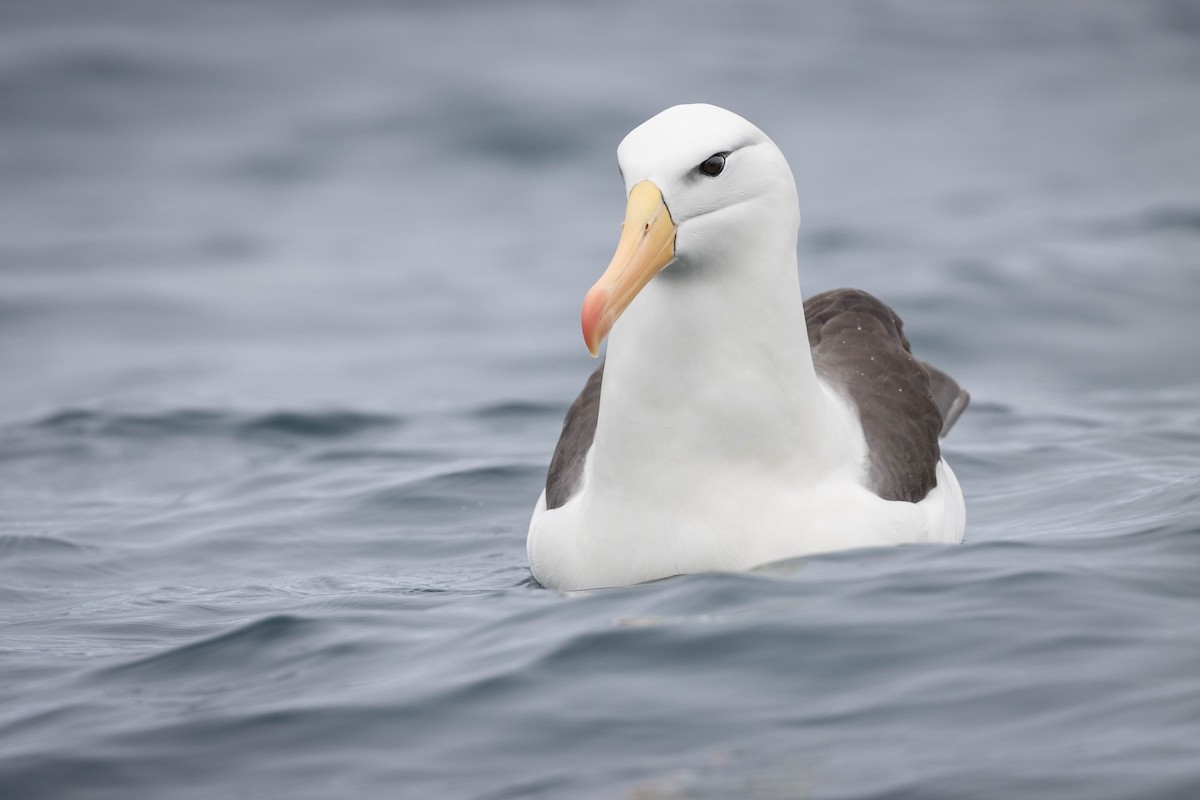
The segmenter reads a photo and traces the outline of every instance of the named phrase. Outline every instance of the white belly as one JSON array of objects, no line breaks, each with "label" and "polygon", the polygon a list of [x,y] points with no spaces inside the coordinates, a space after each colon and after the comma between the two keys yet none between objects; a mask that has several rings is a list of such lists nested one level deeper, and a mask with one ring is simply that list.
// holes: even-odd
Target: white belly
[{"label": "white belly", "polygon": [[561,507],[546,511],[544,493],[534,512],[528,535],[528,553],[534,575],[545,587],[575,589],[632,584],[683,573],[743,570],[781,559],[834,550],[918,542],[960,542],[965,525],[964,503],[956,477],[943,460],[937,468],[938,486],[918,504],[883,500],[862,486],[850,471],[832,474],[814,483],[786,473],[717,473],[699,468],[681,470],[649,492],[595,490],[585,469],[583,490]]}]

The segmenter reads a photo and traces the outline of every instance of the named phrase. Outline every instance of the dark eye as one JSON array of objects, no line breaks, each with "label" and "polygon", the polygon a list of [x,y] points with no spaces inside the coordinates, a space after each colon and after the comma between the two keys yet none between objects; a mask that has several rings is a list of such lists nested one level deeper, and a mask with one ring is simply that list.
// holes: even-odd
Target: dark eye
[{"label": "dark eye", "polygon": [[726,159],[724,154],[718,153],[711,156],[698,166],[699,171],[707,176],[714,177],[720,175],[724,168]]}]

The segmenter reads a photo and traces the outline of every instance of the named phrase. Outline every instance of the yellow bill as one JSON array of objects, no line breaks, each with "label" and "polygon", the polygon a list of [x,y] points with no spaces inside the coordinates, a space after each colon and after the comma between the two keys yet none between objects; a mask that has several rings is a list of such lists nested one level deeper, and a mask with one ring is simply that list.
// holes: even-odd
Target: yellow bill
[{"label": "yellow bill", "polygon": [[597,357],[601,343],[617,320],[636,296],[674,257],[676,228],[658,187],[650,181],[641,181],[630,191],[622,233],[614,256],[605,272],[586,295],[582,309],[582,329],[585,342],[592,356]]}]

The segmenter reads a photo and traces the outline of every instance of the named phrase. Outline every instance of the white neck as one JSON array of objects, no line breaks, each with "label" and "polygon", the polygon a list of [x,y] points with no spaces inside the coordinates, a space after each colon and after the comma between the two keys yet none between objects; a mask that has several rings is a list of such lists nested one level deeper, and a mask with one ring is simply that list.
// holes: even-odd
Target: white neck
[{"label": "white neck", "polygon": [[[740,243],[738,263],[674,264],[643,289],[611,332],[598,423],[590,460],[594,487],[627,486],[633,481],[650,487],[689,480],[690,467],[711,463],[816,472],[847,439],[846,422],[814,373],[797,274],[794,233],[784,241]],[[682,271],[703,268],[704,274]]]}]

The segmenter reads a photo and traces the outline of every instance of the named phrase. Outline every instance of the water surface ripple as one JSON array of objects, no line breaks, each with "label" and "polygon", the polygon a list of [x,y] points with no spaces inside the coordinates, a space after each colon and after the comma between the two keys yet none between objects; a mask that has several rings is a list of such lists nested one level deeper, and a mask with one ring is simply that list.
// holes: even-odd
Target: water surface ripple
[{"label": "water surface ripple", "polygon": [[[0,798],[565,798],[1063,799],[1200,797],[1200,273],[1200,81],[1200,13],[1180,0],[1055,0],[1035,6],[981,2],[560,4],[200,3],[6,3],[0,15],[0,597]],[[566,408],[592,366],[578,338],[578,302],[611,253],[622,207],[613,149],[626,130],[663,107],[693,99],[722,103],[761,124],[790,156],[802,198],[801,281],[807,292],[858,285],[894,303],[919,354],[957,376],[975,400],[944,446],[968,497],[965,544],[845,552],[769,566],[749,574],[685,576],[634,587],[560,595],[534,585],[525,562],[524,531]]]}]

